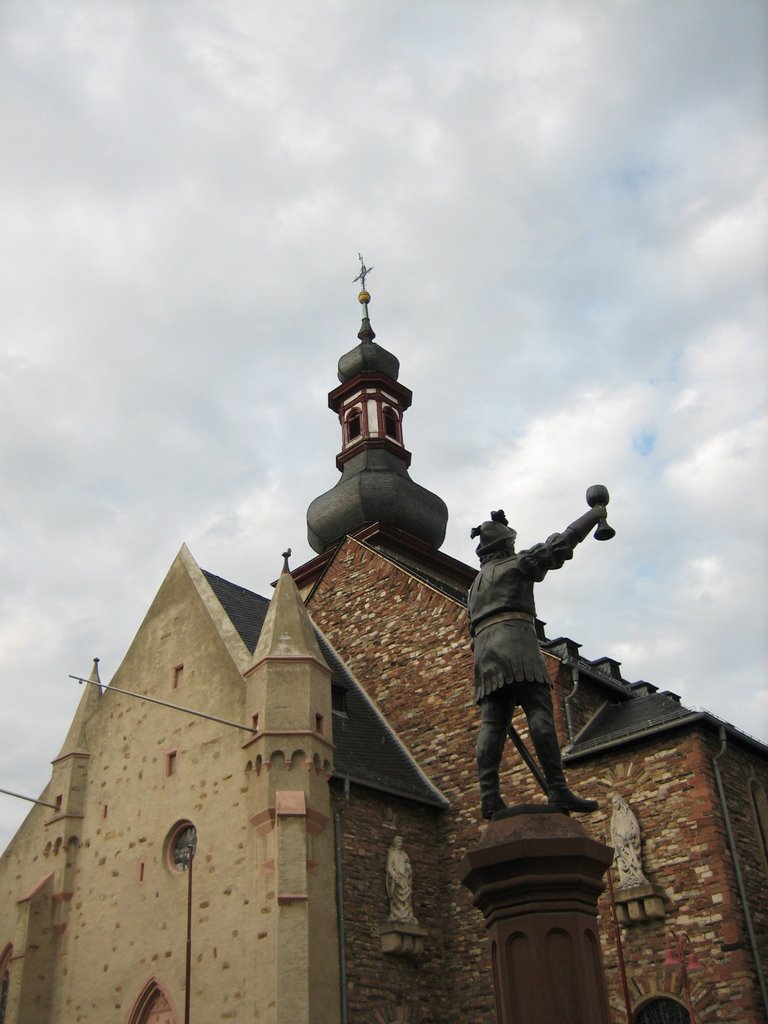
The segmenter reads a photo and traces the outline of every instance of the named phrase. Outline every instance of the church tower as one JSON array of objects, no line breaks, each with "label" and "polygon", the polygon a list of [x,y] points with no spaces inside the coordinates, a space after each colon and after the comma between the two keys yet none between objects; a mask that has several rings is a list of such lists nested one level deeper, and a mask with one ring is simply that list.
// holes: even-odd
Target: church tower
[{"label": "church tower", "polygon": [[362,325],[358,334],[359,344],[340,358],[338,364],[339,386],[329,393],[329,406],[338,416],[342,432],[341,449],[335,461],[342,477],[333,488],[312,501],[307,512],[308,542],[319,555],[333,547],[346,535],[376,523],[402,532],[437,551],[444,540],[448,516],[447,507],[440,497],[414,482],[407,473],[412,458],[403,441],[403,416],[411,403],[412,393],[398,381],[399,360],[376,342],[368,311],[371,296],[365,287],[365,277],[370,271],[363,263],[360,278],[363,287],[358,297],[363,309]]}]

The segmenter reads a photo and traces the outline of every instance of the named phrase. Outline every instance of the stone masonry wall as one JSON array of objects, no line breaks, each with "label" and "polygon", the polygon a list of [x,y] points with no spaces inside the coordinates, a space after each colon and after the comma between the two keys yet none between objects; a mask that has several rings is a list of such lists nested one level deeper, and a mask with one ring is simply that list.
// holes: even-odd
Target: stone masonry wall
[{"label": "stone masonry wall", "polygon": [[[310,613],[376,702],[423,769],[450,801],[443,833],[445,843],[443,865],[446,898],[443,979],[454,1019],[466,1024],[487,1024],[494,1016],[483,921],[456,880],[456,867],[466,849],[477,841],[481,831],[473,746],[480,718],[472,694],[472,664],[463,607],[429,587],[367,547],[349,539],[343,544],[309,602]],[[621,928],[634,1011],[658,992],[685,1001],[680,968],[664,968],[667,928],[688,932],[704,969],[691,976],[693,1001],[700,1023],[761,1024],[762,1020],[724,826],[714,785],[711,759],[720,747],[712,728],[688,728],[568,766],[568,780],[576,791],[600,799],[601,811],[580,820],[590,834],[610,842],[610,792],[617,788],[635,810],[643,830],[646,874],[667,893],[666,919]],[[721,766],[740,843],[753,911],[765,954],[765,875],[746,780],[752,770],[764,780],[766,761],[731,748]],[[602,898],[600,926],[611,1002],[616,1022],[626,1020],[608,895]],[[536,785],[507,744],[501,785],[509,803],[542,800]],[[556,657],[544,655],[554,686],[553,699],[560,745],[568,742],[562,701],[572,688],[572,677]],[[585,675],[570,707],[577,733],[607,698]],[[528,738],[520,713],[515,720],[522,737]]]},{"label": "stone masonry wall", "polygon": [[[593,837],[610,843],[611,793],[616,792],[628,801],[639,821],[642,835],[643,867],[649,882],[662,886],[665,896],[666,918],[633,923],[620,931],[633,1010],[658,993],[685,1000],[681,968],[664,966],[669,929],[687,933],[702,969],[690,974],[692,1002],[700,1024],[714,1021],[735,1024],[760,1024],[764,1020],[721,809],[711,762],[720,747],[712,730],[701,726],[661,734],[634,747],[624,747],[611,758],[604,754],[585,764],[593,772],[585,787],[597,793],[602,808],[581,822]],[[747,762],[764,777],[767,766],[734,746],[721,765],[729,808],[739,840],[739,857],[752,876],[750,903],[762,933],[762,960],[767,960],[764,897],[768,876],[758,876],[755,854],[756,831],[744,795]],[[617,1022],[625,1020],[611,907],[607,892],[601,900],[600,926],[611,1000]],[[611,869],[617,899],[621,897],[616,868]]]},{"label": "stone masonry wall", "polygon": [[[346,986],[350,1024],[380,1024],[403,1017],[413,1024],[434,1024],[451,1018],[444,982],[445,957],[444,926],[445,889],[444,854],[444,812],[352,785],[349,801],[345,806],[339,786],[335,786],[334,806],[340,811],[346,943]],[[389,906],[385,882],[387,853],[395,835],[401,836],[413,870],[413,910],[421,927],[427,929],[423,957],[417,959],[383,953],[379,928],[388,918]]]},{"label": "stone masonry wall", "polygon": [[[486,938],[481,914],[472,907],[469,893],[457,882],[457,867],[466,849],[477,841],[484,823],[480,817],[474,750],[479,719],[472,686],[472,656],[467,633],[465,608],[407,573],[364,545],[346,540],[308,603],[309,611],[375,701],[422,768],[451,802],[446,824],[443,863],[447,899],[442,986],[449,995],[453,1018],[465,1024],[488,1024],[494,1016]],[[502,785],[511,803],[543,799],[534,781],[513,752],[506,752]],[[565,728],[561,713],[557,726],[564,744]],[[553,675],[560,662],[548,657]],[[522,735],[527,735],[522,717],[517,721]]]}]

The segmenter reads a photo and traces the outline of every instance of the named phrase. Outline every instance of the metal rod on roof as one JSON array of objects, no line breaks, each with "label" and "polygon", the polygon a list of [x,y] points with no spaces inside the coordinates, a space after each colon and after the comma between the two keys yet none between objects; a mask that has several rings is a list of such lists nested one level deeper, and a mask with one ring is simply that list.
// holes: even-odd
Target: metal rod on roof
[{"label": "metal rod on roof", "polygon": [[0,788],[0,794],[8,795],[30,802],[51,808],[55,810],[60,810],[59,806],[14,792],[3,789]]},{"label": "metal rod on roof", "polygon": [[[251,727],[202,712],[177,705],[146,695],[133,692],[110,685],[102,692],[113,691],[171,709],[179,711],[214,722],[246,731],[255,735],[259,731]],[[98,682],[75,675],[70,674],[69,678],[76,680],[80,683],[86,683],[90,685],[101,686]]]}]

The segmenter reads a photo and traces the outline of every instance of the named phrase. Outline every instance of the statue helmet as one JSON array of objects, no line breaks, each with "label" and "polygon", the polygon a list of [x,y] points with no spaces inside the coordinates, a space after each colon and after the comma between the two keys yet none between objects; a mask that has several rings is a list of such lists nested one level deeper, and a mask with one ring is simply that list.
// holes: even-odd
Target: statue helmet
[{"label": "statue helmet", "polygon": [[510,542],[514,543],[516,536],[516,531],[508,526],[508,521],[503,510],[491,511],[491,519],[472,529],[470,538],[480,537],[480,541],[476,549],[476,554],[481,557],[497,549]]}]

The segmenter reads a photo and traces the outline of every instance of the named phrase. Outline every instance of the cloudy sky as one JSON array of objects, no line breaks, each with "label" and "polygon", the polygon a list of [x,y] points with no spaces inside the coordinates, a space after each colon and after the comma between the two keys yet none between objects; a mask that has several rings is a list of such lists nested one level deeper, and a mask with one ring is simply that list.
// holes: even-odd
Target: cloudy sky
[{"label": "cloudy sky", "polygon": [[[444,497],[452,517],[443,551],[474,564],[469,528],[504,506],[525,547],[581,515],[588,484],[608,484],[615,541],[584,544],[572,562],[541,585],[537,604],[550,636],[570,635],[588,658],[615,657],[629,680],[644,678],[768,741],[766,662],[766,11],[763,0],[288,0],[3,0],[0,10],[0,339],[0,787],[38,795],[82,691],[67,674],[87,674],[95,654],[110,679],[182,541],[202,566],[263,594],[278,573],[284,546],[293,546],[295,566],[310,557],[304,519],[308,502],[335,482],[340,427],[326,405],[340,355],[356,343],[358,250],[370,265],[371,315],[378,341],[401,358],[401,381],[415,392],[404,426],[413,479]],[[0,848],[30,807],[0,795]]]}]

